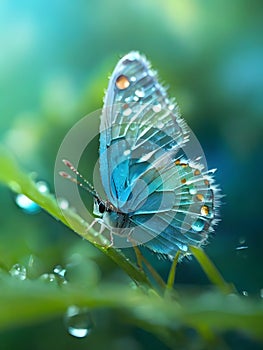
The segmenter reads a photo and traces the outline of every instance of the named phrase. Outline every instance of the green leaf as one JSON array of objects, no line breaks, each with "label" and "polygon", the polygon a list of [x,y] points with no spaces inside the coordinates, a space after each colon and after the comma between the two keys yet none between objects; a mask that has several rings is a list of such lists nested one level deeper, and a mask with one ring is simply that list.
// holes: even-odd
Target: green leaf
[{"label": "green leaf", "polygon": [[[125,311],[130,322],[151,332],[162,339],[169,347],[174,348],[174,340],[178,332],[184,327],[195,328],[208,342],[216,338],[218,333],[231,330],[242,331],[257,339],[263,339],[262,327],[263,321],[263,299],[255,300],[233,294],[223,294],[218,290],[195,292],[190,292],[186,287],[179,291],[174,300],[172,292],[162,298],[153,288],[144,273],[129,261],[120,251],[113,248],[105,248],[93,242],[95,236],[93,232],[87,234],[85,222],[75,213],[70,211],[66,214],[74,221],[74,228],[81,237],[87,239],[119,265],[136,283],[145,288],[132,288],[128,285],[116,283],[108,285],[102,282],[97,285],[92,285],[87,289],[74,282],[63,285],[47,283],[40,279],[20,281],[6,273],[0,273],[0,328],[12,327],[16,325],[28,324],[63,314],[70,305],[86,306],[91,309],[104,308]],[[37,187],[31,177],[20,170],[16,161],[6,150],[0,147],[0,181],[16,192],[23,193],[54,217],[66,225],[71,227],[62,214],[53,195],[39,192]],[[192,252],[203,267],[209,278],[226,293],[233,290],[224,281],[211,262],[202,251],[191,247]],[[172,270],[169,281],[170,291],[173,281],[174,275]],[[173,269],[175,270],[176,260]]]},{"label": "green leaf", "polygon": [[155,293],[146,293],[137,288],[133,289],[120,284],[111,285],[103,284],[88,289],[76,287],[70,284],[61,287],[38,280],[28,280],[20,281],[7,275],[1,275],[0,301],[0,329],[16,325],[29,324],[33,322],[63,314],[70,305],[86,306],[91,309],[104,308],[126,311],[135,325],[144,324],[145,328],[175,331],[185,326],[197,329],[209,329],[215,332],[221,332],[227,330],[236,330],[243,331],[259,339],[263,339],[262,327],[263,315],[263,300],[257,301],[248,298],[235,295],[224,295],[216,291],[204,292],[200,294],[190,294],[185,291],[181,291],[180,304],[171,299],[163,299]]}]

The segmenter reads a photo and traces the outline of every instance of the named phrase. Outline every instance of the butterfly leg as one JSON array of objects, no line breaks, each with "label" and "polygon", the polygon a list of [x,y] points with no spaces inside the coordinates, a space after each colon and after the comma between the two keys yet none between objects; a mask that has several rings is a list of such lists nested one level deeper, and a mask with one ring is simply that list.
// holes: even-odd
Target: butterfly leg
[{"label": "butterfly leg", "polygon": [[[107,241],[105,245],[106,248],[109,248],[113,246],[114,242],[113,234],[112,229],[111,229],[108,227],[103,223],[102,222],[101,227],[99,233],[102,237],[104,237]],[[103,231],[105,231],[105,229],[108,229],[109,233],[109,239],[102,235]]]},{"label": "butterfly leg", "polygon": [[[91,236],[90,238],[91,240],[93,239],[100,235],[100,231],[99,234],[98,231],[93,228],[97,223],[100,224],[100,229],[101,231],[101,222],[99,218],[95,218],[87,228],[85,229],[86,233],[84,237],[88,237],[86,238],[89,239],[88,235],[90,232]],[[92,232],[89,231],[93,230],[92,231]],[[95,242],[98,243],[100,242]]]},{"label": "butterfly leg", "polygon": [[112,247],[114,243],[113,234],[112,230],[110,230],[110,245],[109,243],[108,248]]},{"label": "butterfly leg", "polygon": [[99,218],[95,218],[92,222],[87,228],[86,230],[87,232],[91,230],[96,223],[99,223],[101,226],[103,223],[103,221]]},{"label": "butterfly leg", "polygon": [[[99,237],[100,241],[95,243],[102,245],[105,245],[105,238],[103,235],[103,233],[107,227],[104,223],[102,219],[98,218],[95,218],[89,226],[87,227],[86,232],[90,231],[97,223],[101,226],[100,227],[99,231],[94,230],[94,234],[92,236],[95,238]],[[106,244],[107,249],[113,245],[113,237],[111,229],[110,232],[110,244]],[[104,240],[102,239],[103,237],[104,239]]]}]

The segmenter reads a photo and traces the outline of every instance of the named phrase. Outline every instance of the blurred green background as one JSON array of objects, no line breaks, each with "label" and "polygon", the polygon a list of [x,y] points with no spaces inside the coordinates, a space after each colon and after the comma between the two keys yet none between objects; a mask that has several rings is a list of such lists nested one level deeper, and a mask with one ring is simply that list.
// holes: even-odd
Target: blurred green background
[{"label": "blurred green background", "polygon": [[[38,180],[45,180],[53,192],[54,163],[59,146],[67,131],[83,116],[101,107],[109,76],[120,57],[133,49],[145,54],[159,72],[160,80],[169,85],[169,94],[176,97],[183,116],[198,138],[206,155],[209,168],[218,168],[216,179],[225,195],[221,211],[221,221],[206,250],[227,280],[233,282],[239,290],[258,297],[263,286],[262,266],[263,262],[262,207],[263,87],[263,3],[257,0],[217,0],[210,2],[204,0],[164,1],[77,0],[35,1],[6,0],[0,2],[0,132],[1,142],[14,153],[24,168],[35,173]],[[115,280],[124,278],[115,265],[70,231],[43,212],[33,215],[26,215],[15,203],[15,197],[8,189],[0,186],[1,215],[0,246],[0,260],[8,269],[17,262],[26,265],[32,256],[39,262],[33,277],[51,271],[56,264],[66,265],[72,254],[80,251],[96,261],[104,278]],[[105,348],[114,349],[143,349],[150,345],[152,349],[167,349],[159,341],[142,331],[126,325],[113,314],[106,313],[97,317],[103,320],[91,336],[85,339],[75,339],[67,334],[60,319],[40,323],[31,327],[25,326],[0,332],[1,349],[45,349],[49,346],[66,349]],[[176,283],[193,285],[197,287],[209,283],[195,260],[179,265]],[[235,349],[241,340],[243,348],[260,348],[244,336],[228,335],[228,344]],[[163,276],[167,276],[170,264],[145,253]],[[91,180],[92,169],[87,166],[85,176]],[[89,156],[95,159],[96,151]]]}]

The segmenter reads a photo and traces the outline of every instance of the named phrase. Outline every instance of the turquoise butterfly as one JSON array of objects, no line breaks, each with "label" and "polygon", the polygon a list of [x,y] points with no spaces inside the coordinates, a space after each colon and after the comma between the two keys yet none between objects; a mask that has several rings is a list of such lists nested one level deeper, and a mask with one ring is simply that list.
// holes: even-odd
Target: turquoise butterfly
[{"label": "turquoise butterfly", "polygon": [[[178,251],[187,254],[190,245],[197,246],[204,245],[218,220],[219,191],[213,180],[213,171],[206,171],[198,158],[190,159],[187,151],[192,142],[190,130],[180,115],[178,107],[174,101],[168,98],[166,90],[158,81],[157,74],[152,70],[149,62],[139,52],[131,52],[120,59],[111,76],[104,101],[100,127],[100,147],[99,152],[100,176],[105,198],[100,195],[89,185],[89,190],[94,198],[94,213],[100,217],[99,222],[111,231],[113,245],[116,237],[123,237],[134,244],[143,245],[156,253],[173,258]],[[66,163],[74,171],[73,165]]]}]

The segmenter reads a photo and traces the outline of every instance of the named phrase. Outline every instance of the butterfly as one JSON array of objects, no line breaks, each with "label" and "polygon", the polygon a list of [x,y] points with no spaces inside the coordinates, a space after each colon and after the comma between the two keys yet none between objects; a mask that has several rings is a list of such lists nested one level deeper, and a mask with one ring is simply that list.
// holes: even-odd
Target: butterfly
[{"label": "butterfly", "polygon": [[[218,188],[214,183],[213,174],[215,170],[207,171],[200,158],[192,153],[190,148],[195,148],[194,137],[190,129],[180,115],[179,109],[174,100],[169,99],[166,89],[159,83],[157,75],[145,57],[138,52],[132,51],[119,60],[110,78],[104,101],[100,126],[100,141],[99,154],[100,176],[105,198],[98,194],[94,188],[85,180],[88,191],[94,196],[94,214],[99,217],[98,221],[111,232],[113,245],[118,236],[135,245],[143,245],[157,254],[173,258],[178,251],[188,255],[190,245],[198,247],[206,243],[209,236],[218,220],[219,192]],[[64,161],[77,175],[81,175],[69,161]],[[62,172],[62,176],[69,177],[66,173]]]}]

